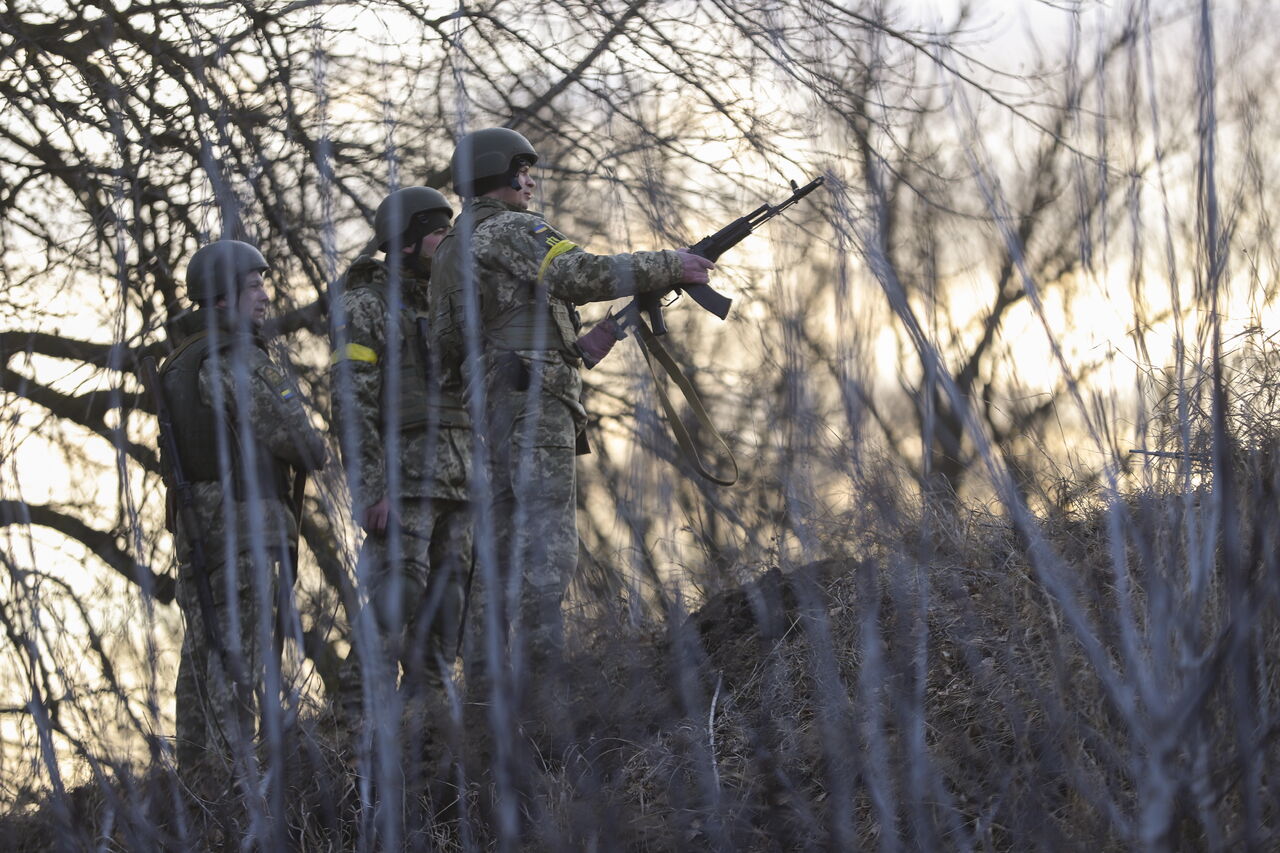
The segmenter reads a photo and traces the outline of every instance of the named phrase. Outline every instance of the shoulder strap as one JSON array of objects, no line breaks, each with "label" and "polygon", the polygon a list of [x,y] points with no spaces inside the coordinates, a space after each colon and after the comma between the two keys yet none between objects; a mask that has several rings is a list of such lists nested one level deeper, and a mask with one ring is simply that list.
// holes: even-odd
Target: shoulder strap
[{"label": "shoulder strap", "polygon": [[[184,361],[190,358],[195,358],[198,364],[206,357],[209,344],[209,334],[207,329],[202,329],[184,339],[164,360],[160,367],[158,372],[162,376],[168,371],[175,368],[180,361]],[[187,351],[196,349],[200,350],[193,355]]]},{"label": "shoulder strap", "polygon": [[495,216],[503,214],[511,211],[496,207],[486,206],[477,210],[473,209],[471,212],[471,217],[474,221],[475,226],[479,226],[483,222]]},{"label": "shoulder strap", "polygon": [[[456,218],[452,226],[446,234],[442,241],[455,239],[461,229],[468,227],[475,228],[488,219],[509,211],[497,207],[485,206],[478,210],[468,207]],[[439,247],[437,247],[437,255],[439,252]]]}]

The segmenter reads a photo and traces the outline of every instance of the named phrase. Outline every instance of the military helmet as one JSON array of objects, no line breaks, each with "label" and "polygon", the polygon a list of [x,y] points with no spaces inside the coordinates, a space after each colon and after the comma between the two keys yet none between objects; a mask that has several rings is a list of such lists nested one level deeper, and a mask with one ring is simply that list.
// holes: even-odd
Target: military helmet
[{"label": "military helmet", "polygon": [[201,305],[213,302],[220,298],[234,298],[240,291],[246,274],[255,271],[267,271],[269,265],[259,250],[251,244],[237,240],[220,240],[203,246],[192,257],[187,266],[186,281],[189,298]]},{"label": "military helmet", "polygon": [[374,245],[384,252],[395,238],[400,237],[405,246],[416,244],[423,236],[449,224],[453,211],[444,195],[435,189],[422,186],[403,187],[389,195],[379,204],[374,217]]},{"label": "military helmet", "polygon": [[539,157],[530,142],[521,134],[509,128],[495,127],[470,132],[460,139],[451,158],[451,168],[456,192],[464,196],[474,196],[505,185],[515,174],[519,167],[519,161],[535,163]]}]

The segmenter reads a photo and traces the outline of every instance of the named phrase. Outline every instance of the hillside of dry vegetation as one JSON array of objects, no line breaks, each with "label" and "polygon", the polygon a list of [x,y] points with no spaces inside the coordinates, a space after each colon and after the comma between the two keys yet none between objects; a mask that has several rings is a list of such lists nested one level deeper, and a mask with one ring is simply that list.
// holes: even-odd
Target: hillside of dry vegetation
[{"label": "hillside of dry vegetation", "polygon": [[[1036,849],[1265,849],[1275,844],[1278,624],[1274,469],[1268,464],[1235,468],[1230,502],[1213,490],[1140,494],[1076,516],[1039,519],[1033,538],[1001,518],[968,513],[896,531],[896,545],[792,568],[760,567],[756,582],[713,598],[695,612],[650,619],[602,617],[581,629],[571,668],[571,734],[548,740],[518,732],[531,761],[520,766],[519,849],[577,850]],[[3,849],[213,849],[246,835],[234,802],[199,802],[159,759],[151,768],[98,768],[99,782],[8,816],[0,826]],[[376,826],[355,804],[371,795],[349,750],[323,715],[301,717],[293,728],[287,834],[298,850],[373,849]],[[439,757],[467,754],[457,719],[437,734],[425,793],[405,817],[407,850],[502,849],[490,783],[482,768]]]}]

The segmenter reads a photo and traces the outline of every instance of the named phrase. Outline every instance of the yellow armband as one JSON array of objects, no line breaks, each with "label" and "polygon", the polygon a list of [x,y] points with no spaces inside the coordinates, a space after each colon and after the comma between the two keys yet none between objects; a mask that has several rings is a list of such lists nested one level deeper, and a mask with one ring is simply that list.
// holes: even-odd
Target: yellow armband
[{"label": "yellow armband", "polygon": [[536,282],[541,283],[552,261],[560,255],[576,247],[577,245],[567,240],[560,240],[553,245],[548,251],[541,262]]},{"label": "yellow armband", "polygon": [[333,352],[330,364],[334,365],[343,360],[350,360],[364,362],[377,365],[378,359],[376,352],[370,348],[356,343],[349,343],[342,348]]}]

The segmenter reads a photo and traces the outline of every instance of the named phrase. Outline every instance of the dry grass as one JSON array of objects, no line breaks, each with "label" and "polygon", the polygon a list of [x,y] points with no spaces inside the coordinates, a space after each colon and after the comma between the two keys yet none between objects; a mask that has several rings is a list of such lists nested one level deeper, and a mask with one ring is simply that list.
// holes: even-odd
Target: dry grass
[{"label": "dry grass", "polygon": [[[570,664],[572,734],[551,751],[534,752],[521,783],[519,835],[525,848],[558,850],[1049,849],[1262,849],[1272,844],[1277,806],[1270,768],[1276,765],[1280,623],[1276,620],[1275,497],[1271,476],[1239,482],[1241,562],[1230,566],[1213,546],[1208,578],[1196,593],[1198,554],[1187,532],[1195,527],[1211,533],[1220,509],[1215,493],[1145,493],[1079,518],[1042,519],[1039,526],[1057,558],[1054,567],[1032,558],[1024,537],[997,516],[964,515],[901,548],[831,559],[786,571],[762,568],[755,583],[714,598],[696,613],[643,624],[598,617]],[[5,850],[88,849],[107,838],[116,849],[213,849],[227,836],[240,837],[234,809],[197,803],[170,772],[122,769],[102,783],[3,822]],[[300,850],[371,849],[370,811],[359,808],[364,789],[329,729],[306,720],[293,734],[288,822],[291,845]],[[483,771],[463,760],[467,782],[450,770],[405,809],[406,850],[512,849],[493,819],[493,789]]]}]

